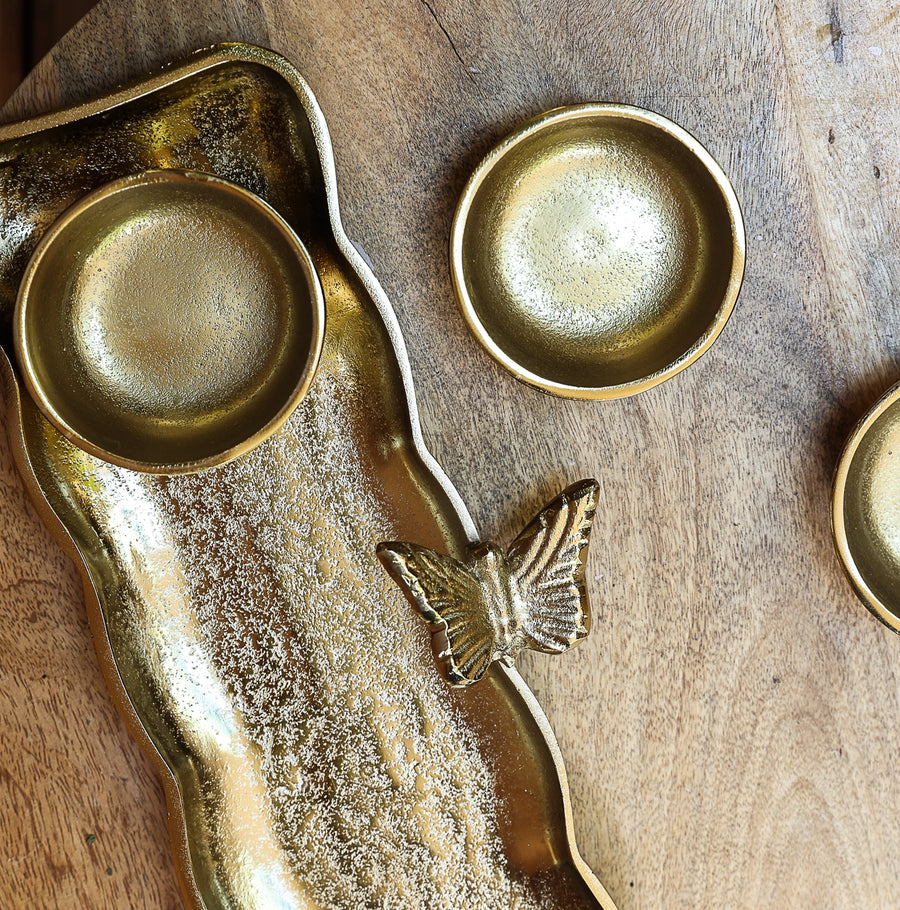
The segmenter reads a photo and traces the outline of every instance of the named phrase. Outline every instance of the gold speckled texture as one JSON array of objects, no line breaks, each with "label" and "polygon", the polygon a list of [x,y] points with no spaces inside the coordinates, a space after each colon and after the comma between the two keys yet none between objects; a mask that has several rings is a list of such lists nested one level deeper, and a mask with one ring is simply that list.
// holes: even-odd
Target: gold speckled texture
[{"label": "gold speckled texture", "polygon": [[661,116],[627,106],[588,104],[550,111],[514,132],[479,164],[463,193],[454,224],[451,258],[456,289],[464,315],[479,339],[498,360],[520,378],[550,392],[577,397],[616,397],[642,390],[674,374],[699,356],[721,331],[733,306],[744,270],[744,236],[739,207],[725,175],[695,139]]},{"label": "gold speckled texture", "polygon": [[324,124],[309,90],[284,60],[259,49],[236,46],[214,50],[90,108],[0,131],[0,317],[7,333],[17,284],[40,233],[67,204],[112,178],[156,166],[208,171],[258,193],[285,218],[309,250],[326,297],[327,331],[317,374],[304,400],[282,428],[250,453],[204,473],[169,476],[140,473],[102,461],[64,439],[25,396],[17,396],[19,462],[45,518],[83,562],[98,652],[113,694],[133,732],[158,762],[172,816],[173,845],[186,897],[196,908],[593,908],[614,906],[575,848],[561,760],[544,716],[515,671],[496,666],[474,690],[451,690],[433,667],[427,630],[375,559],[379,539],[410,539],[460,556],[475,534],[460,502],[419,441],[408,370],[389,305],[338,227],[333,165]]}]

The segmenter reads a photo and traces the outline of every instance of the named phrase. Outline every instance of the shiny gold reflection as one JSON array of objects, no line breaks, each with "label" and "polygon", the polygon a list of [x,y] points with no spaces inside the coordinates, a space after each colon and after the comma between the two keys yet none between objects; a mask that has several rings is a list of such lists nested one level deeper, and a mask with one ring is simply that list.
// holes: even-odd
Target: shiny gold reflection
[{"label": "shiny gold reflection", "polygon": [[453,226],[451,260],[456,291],[466,320],[489,352],[518,377],[548,391],[575,397],[601,398],[628,395],[662,381],[697,359],[721,331],[734,305],[744,268],[743,228],[737,200],[721,169],[691,136],[662,117],[638,109],[613,105],[585,105],[549,112],[511,135],[481,163],[464,190]]},{"label": "shiny gold reflection", "polygon": [[836,473],[833,506],[833,525],[837,549],[857,593],[872,612],[895,630],[900,631],[900,386],[896,386],[874,406],[851,436]]},{"label": "shiny gold reflection", "polygon": [[129,468],[170,472],[210,467],[250,448],[280,425],[301,398],[311,379],[322,343],[324,306],[321,289],[309,256],[289,226],[264,202],[238,186],[201,174],[153,170],[110,182],[71,207],[47,232],[31,260],[20,289],[15,323],[17,354],[29,390],[46,415],[65,436],[92,453]]},{"label": "shiny gold reflection", "polygon": [[[498,662],[475,688],[452,690],[435,669],[426,629],[377,560],[376,544],[385,539],[413,540],[460,559],[478,536],[461,500],[423,447],[400,330],[381,288],[341,229],[333,158],[326,123],[311,91],[286,60],[262,48],[231,44],[208,50],[114,94],[34,121],[0,128],[0,365],[10,401],[10,435],[20,469],[42,516],[83,570],[88,611],[102,668],[122,716],[157,766],[165,787],[174,852],[187,903],[197,910],[251,910],[377,907],[548,910],[611,910],[614,902],[578,854],[560,751],[541,709],[517,672]],[[214,174],[263,198],[294,229],[312,258],[325,298],[328,322],[314,381],[291,415],[261,444],[207,472],[171,474],[129,470],[71,444],[20,389],[21,368],[9,348],[15,295],[35,248],[59,215],[105,183],[163,165]],[[205,339],[190,337],[171,378],[150,353],[130,347],[127,312],[112,316],[96,301],[107,294],[100,273],[65,267],[83,283],[79,306],[65,307],[69,344],[92,352],[93,387],[112,379],[116,421],[144,396],[179,425],[183,408],[200,415],[214,406],[216,388],[190,380]],[[124,239],[135,215],[156,209],[142,204],[113,216],[84,248],[115,268],[115,300],[130,279],[123,261],[139,248]],[[226,271],[239,256],[203,238],[183,238],[201,255],[188,287],[205,286],[201,264],[223,257]],[[240,256],[263,256],[272,226],[253,231]],[[225,286],[220,335],[236,331]],[[164,406],[187,376],[190,401]],[[159,354],[170,344],[165,325],[154,325]],[[203,311],[186,317],[188,335],[204,325]],[[241,359],[221,369],[239,387]],[[270,338],[268,327],[241,341],[250,345]],[[277,308],[263,322],[278,324]]]}]

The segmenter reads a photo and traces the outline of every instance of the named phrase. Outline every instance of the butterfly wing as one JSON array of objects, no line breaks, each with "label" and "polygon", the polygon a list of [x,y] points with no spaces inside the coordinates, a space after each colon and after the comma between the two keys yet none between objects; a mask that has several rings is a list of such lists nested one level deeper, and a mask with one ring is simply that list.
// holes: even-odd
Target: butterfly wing
[{"label": "butterfly wing", "polygon": [[544,652],[561,653],[587,637],[590,623],[589,609],[584,579],[584,550],[588,543],[597,500],[598,484],[593,480],[585,480],[568,487],[530,522],[507,550],[507,560],[511,581],[517,588],[523,613],[519,618],[519,629],[527,647]]},{"label": "butterfly wing", "polygon": [[382,562],[432,629],[434,648],[439,661],[443,662],[450,682],[457,686],[469,685],[480,680],[493,658],[495,647],[495,634],[480,583],[464,565],[453,558],[430,549],[403,542],[386,542],[378,545],[377,553]]}]

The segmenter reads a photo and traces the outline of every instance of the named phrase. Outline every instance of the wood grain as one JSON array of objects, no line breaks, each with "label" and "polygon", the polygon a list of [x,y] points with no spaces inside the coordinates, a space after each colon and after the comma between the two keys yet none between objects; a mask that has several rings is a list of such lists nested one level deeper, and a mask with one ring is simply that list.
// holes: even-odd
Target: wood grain
[{"label": "wood grain", "polygon": [[[409,347],[427,441],[458,487],[485,536],[509,537],[550,496],[576,477],[596,476],[603,484],[588,574],[596,616],[589,642],[565,658],[527,657],[523,668],[557,732],[569,768],[579,845],[621,908],[867,908],[900,906],[900,640],[859,606],[838,568],[828,526],[829,482],[843,440],[855,420],[898,374],[898,224],[900,19],[872,0],[853,3],[671,0],[518,4],[515,0],[350,2],[105,0],[63,40],[12,98],[0,116],[10,120],[83,98],[216,40],[266,43],[292,60],[310,81],[332,130],[346,232],[364,247],[398,314]],[[748,269],[738,308],[721,338],[697,365],[657,389],[617,403],[554,400],[515,382],[478,348],[455,309],[446,265],[451,213],[465,178],[484,151],[513,126],[543,108],[583,100],[622,101],[655,109],[692,131],[723,165],[743,205],[748,235]],[[0,601],[3,607],[0,766],[2,781],[0,903],[4,906],[178,907],[160,788],[111,708],[93,657],[76,576],[27,503],[4,441],[0,449]]]},{"label": "wood grain", "polygon": [[5,0],[0,6],[0,102],[5,101],[21,81],[24,71],[24,21],[22,0]]},{"label": "wood grain", "polygon": [[30,66],[38,61],[51,49],[58,39],[74,26],[81,17],[95,4],[96,0],[26,0],[28,27],[26,36],[26,58]]},{"label": "wood grain", "polygon": [[52,47],[94,4],[94,0],[11,0],[4,0],[0,5],[0,104],[6,101],[20,83],[31,66],[42,58]]}]

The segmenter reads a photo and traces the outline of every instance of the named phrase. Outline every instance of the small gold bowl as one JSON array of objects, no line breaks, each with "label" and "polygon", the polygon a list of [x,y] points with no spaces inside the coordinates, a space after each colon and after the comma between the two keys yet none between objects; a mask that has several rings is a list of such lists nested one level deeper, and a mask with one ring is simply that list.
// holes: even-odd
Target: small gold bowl
[{"label": "small gold bowl", "polygon": [[323,294],[311,258],[289,225],[265,202],[241,187],[205,174],[173,170],[152,170],[110,182],[74,204],[48,229],[31,258],[20,287],[14,321],[14,341],[18,363],[29,392],[48,419],[77,446],[112,463],[150,473],[180,473],[212,468],[250,449],[280,427],[304,395],[314,375],[323,340],[325,315]]},{"label": "small gold bowl", "polygon": [[889,390],[863,418],[849,438],[835,473],[832,502],[832,525],[836,547],[850,581],[861,600],[877,617],[896,631],[900,631],[900,383]]},{"label": "small gold bowl", "polygon": [[587,104],[549,111],[519,128],[483,159],[464,189],[451,230],[451,270],[456,294],[467,322],[485,349],[518,378],[550,393],[577,398],[615,398],[637,393],[669,378],[699,358],[721,332],[733,308],[743,276],[745,254],[743,221],[734,191],[719,166],[694,137],[662,116],[627,105]]}]

